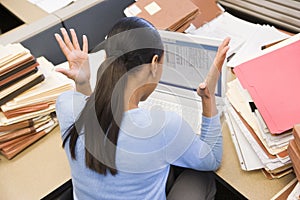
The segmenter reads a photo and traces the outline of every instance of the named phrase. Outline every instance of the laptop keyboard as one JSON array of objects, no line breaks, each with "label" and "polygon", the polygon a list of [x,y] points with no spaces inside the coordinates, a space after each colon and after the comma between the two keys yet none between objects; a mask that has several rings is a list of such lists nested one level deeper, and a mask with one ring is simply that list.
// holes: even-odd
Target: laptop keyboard
[{"label": "laptop keyboard", "polygon": [[142,108],[149,110],[161,110],[174,112],[183,117],[190,125],[196,133],[200,132],[202,116],[202,106],[201,102],[199,102],[193,101],[190,105],[192,106],[189,106],[185,104],[179,102],[177,103],[170,101],[167,99],[148,97],[149,98],[145,101],[140,103],[139,106]]}]

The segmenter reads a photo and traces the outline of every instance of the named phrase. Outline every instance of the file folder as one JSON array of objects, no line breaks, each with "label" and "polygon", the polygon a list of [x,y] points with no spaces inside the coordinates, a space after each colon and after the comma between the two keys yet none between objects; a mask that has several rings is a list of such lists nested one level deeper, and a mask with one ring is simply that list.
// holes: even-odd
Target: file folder
[{"label": "file folder", "polygon": [[291,43],[279,48],[253,59],[241,64],[234,69],[234,72],[244,88],[247,89],[270,131],[273,134],[279,134],[290,129],[292,129],[294,124],[300,123],[300,93],[294,90],[300,85],[300,59],[299,55],[300,49],[300,34],[299,34],[289,39]]},{"label": "file folder", "polygon": [[175,31],[179,29],[185,24],[195,18],[198,13],[198,8],[192,1],[188,0],[140,0],[131,5],[124,10],[125,16],[136,16],[147,20],[154,25],[157,29]]}]

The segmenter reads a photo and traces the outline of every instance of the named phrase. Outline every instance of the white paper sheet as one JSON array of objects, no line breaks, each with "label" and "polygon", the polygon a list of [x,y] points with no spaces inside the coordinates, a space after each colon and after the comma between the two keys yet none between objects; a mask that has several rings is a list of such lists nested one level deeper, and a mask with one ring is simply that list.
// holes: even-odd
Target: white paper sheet
[{"label": "white paper sheet", "polygon": [[34,4],[42,9],[48,13],[51,13],[60,9],[64,7],[73,2],[75,1],[73,0],[27,0],[31,3]]}]

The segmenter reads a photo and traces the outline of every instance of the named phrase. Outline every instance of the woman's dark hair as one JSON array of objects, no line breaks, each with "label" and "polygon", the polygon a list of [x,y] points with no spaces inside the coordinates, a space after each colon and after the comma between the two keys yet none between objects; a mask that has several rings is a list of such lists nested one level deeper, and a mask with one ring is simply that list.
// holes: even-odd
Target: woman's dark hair
[{"label": "woman's dark hair", "polygon": [[154,55],[158,55],[158,61],[163,57],[163,45],[159,34],[152,24],[145,20],[137,17],[121,18],[111,29],[106,40],[100,45],[104,48],[107,57],[101,65],[97,73],[97,81],[94,92],[90,96],[75,123],[67,130],[68,134],[63,143],[63,147],[69,137],[69,146],[72,158],[76,160],[75,146],[80,133],[84,133],[85,143],[85,161],[87,167],[101,174],[106,175],[108,170],[113,176],[117,173],[116,162],[116,149],[120,126],[124,110],[124,90],[126,86],[128,73],[133,73],[143,64],[151,63]]}]

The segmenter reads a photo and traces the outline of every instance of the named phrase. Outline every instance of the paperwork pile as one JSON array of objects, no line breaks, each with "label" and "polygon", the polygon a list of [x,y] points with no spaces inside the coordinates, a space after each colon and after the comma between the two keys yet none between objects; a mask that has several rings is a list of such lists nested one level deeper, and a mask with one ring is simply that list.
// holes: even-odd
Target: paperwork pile
[{"label": "paperwork pile", "polygon": [[299,183],[300,181],[300,124],[298,124],[294,126],[293,131],[294,139],[290,141],[288,148],[288,152],[290,157],[293,164],[293,168],[295,173]]},{"label": "paperwork pile", "polygon": [[300,71],[300,59],[298,53],[300,50],[300,33],[263,51],[259,56],[241,64],[234,68],[234,72],[237,78],[228,83],[227,97],[228,99],[228,109],[226,114],[228,123],[233,134],[233,140],[244,170],[263,169],[264,174],[269,178],[279,178],[286,174],[292,172],[292,166],[290,158],[287,151],[288,144],[293,138],[292,129],[294,125],[300,123],[300,97],[298,92],[295,92],[295,85],[300,85],[300,81],[299,77]]},{"label": "paperwork pile", "polygon": [[139,0],[129,6],[124,10],[124,14],[128,17],[137,16],[145,19],[152,23],[157,29],[182,32],[188,27],[190,22],[195,19],[198,14],[198,8],[192,1],[188,0],[155,0],[157,1],[149,0]]},{"label": "paperwork pile", "polygon": [[0,90],[0,106],[1,110],[0,115],[0,152],[9,159],[11,159],[27,147],[51,131],[57,125],[57,121],[55,115],[55,101],[58,95],[64,91],[69,90],[73,88],[73,83],[65,77],[57,72],[53,71],[54,66],[43,57],[36,59],[31,55],[29,51],[20,44],[10,44],[0,48],[0,79],[1,83]]},{"label": "paperwork pile", "polygon": [[290,36],[286,34],[269,25],[263,25],[251,23],[236,17],[225,11],[223,13],[214,19],[197,29],[193,25],[184,32],[196,35],[211,37],[217,38],[222,40],[228,37],[232,38],[229,45],[230,47],[228,54],[228,57],[232,57],[226,65],[230,67],[234,67],[240,64],[250,58],[257,55],[257,53],[261,53],[262,51],[261,47],[267,44],[270,44],[289,37]]}]

